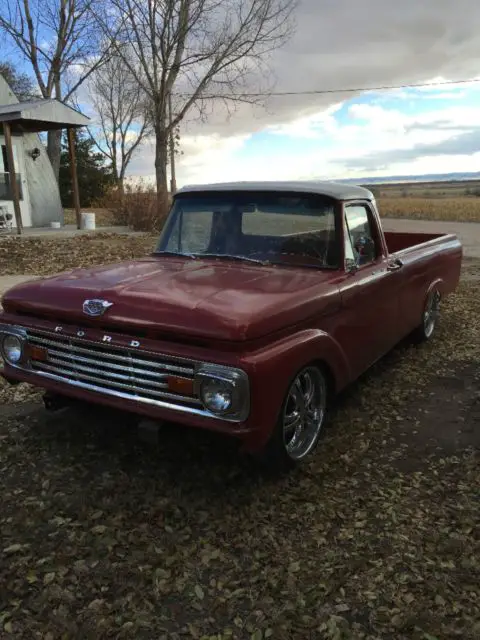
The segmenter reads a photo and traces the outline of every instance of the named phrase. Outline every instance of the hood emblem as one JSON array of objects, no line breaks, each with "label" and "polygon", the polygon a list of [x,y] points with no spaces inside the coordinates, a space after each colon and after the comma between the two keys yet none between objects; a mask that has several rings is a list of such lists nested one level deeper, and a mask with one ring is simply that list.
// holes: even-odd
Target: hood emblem
[{"label": "hood emblem", "polygon": [[83,302],[83,313],[89,316],[95,317],[102,316],[108,308],[109,308],[114,304],[106,300],[98,299],[88,299]]}]

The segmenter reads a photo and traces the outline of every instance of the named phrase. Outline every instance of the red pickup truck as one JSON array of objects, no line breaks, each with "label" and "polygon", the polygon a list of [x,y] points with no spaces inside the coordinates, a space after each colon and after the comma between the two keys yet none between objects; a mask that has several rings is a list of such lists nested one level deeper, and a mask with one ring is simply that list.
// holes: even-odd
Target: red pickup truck
[{"label": "red pickup truck", "polygon": [[245,451],[262,455],[267,460],[286,468],[305,459],[312,452],[322,432],[331,399],[408,334],[430,340],[437,323],[440,299],[454,290],[459,282],[462,256],[461,244],[455,235],[383,232],[373,193],[364,188],[329,182],[261,182],[205,185],[183,188],[175,195],[169,215],[154,252],[144,258],[95,268],[80,269],[16,286],[4,294],[0,330],[3,376],[12,383],[24,381],[47,390],[48,405],[57,407],[72,399],[117,407],[151,418],[215,430],[240,438]]}]

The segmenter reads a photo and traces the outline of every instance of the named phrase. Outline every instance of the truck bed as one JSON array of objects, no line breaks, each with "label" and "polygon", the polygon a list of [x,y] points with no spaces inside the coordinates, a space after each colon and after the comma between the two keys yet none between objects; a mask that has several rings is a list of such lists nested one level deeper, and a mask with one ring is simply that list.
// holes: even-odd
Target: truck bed
[{"label": "truck bed", "polygon": [[401,232],[385,231],[384,233],[385,239],[389,253],[391,254],[410,249],[413,249],[421,245],[434,240],[447,239],[452,234],[438,233],[423,233]]}]

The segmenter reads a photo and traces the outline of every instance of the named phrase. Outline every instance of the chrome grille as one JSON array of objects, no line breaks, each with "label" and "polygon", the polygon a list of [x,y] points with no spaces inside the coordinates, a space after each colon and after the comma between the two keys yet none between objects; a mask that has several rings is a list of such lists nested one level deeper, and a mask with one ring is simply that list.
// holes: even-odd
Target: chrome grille
[{"label": "chrome grille", "polygon": [[200,407],[201,403],[199,399],[172,392],[168,388],[167,378],[172,375],[193,380],[195,369],[194,363],[186,362],[132,349],[114,347],[108,344],[93,343],[74,338],[28,329],[27,340],[30,345],[45,348],[49,353],[46,361],[30,358],[30,366],[33,371],[46,377],[63,380],[72,384],[104,393],[156,404],[165,404],[188,408]]}]

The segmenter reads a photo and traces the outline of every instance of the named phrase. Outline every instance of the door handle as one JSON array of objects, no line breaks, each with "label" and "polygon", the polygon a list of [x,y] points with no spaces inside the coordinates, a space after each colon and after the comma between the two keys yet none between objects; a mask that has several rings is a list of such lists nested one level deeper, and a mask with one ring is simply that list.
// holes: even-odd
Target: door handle
[{"label": "door handle", "polygon": [[388,262],[387,269],[389,271],[396,271],[402,268],[404,264],[402,260],[400,259],[395,259],[395,260],[389,263]]}]

